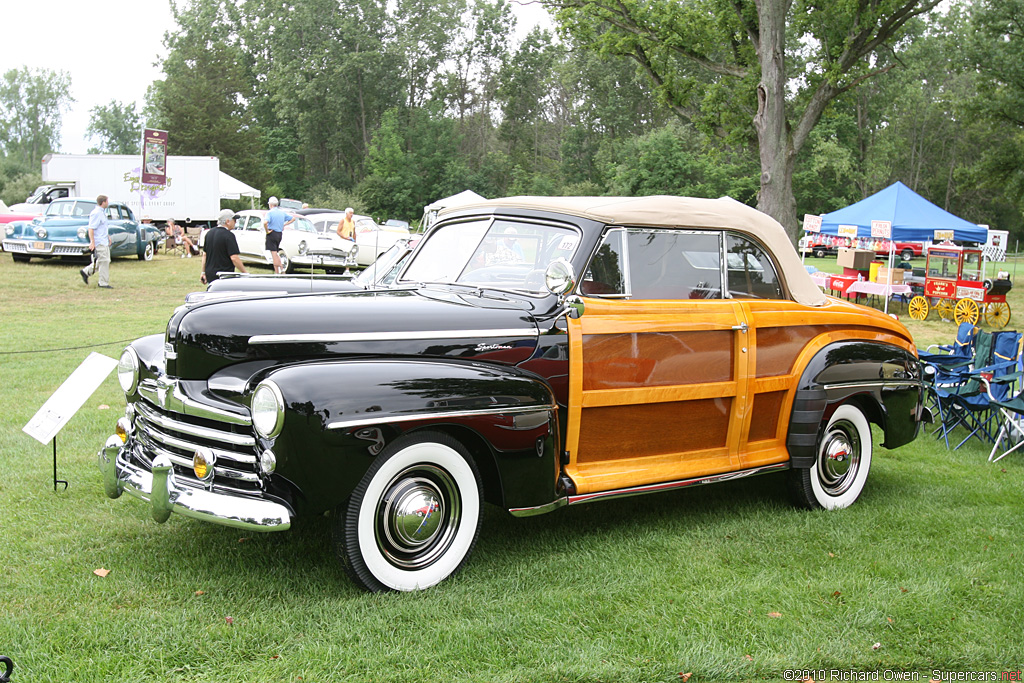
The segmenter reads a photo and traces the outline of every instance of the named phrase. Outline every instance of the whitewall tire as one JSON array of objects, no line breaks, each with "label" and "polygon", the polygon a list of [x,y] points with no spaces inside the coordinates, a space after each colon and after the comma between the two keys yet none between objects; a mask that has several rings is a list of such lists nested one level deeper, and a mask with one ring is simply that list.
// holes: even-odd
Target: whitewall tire
[{"label": "whitewall tire", "polygon": [[839,509],[848,507],[857,500],[864,488],[868,477],[872,456],[872,437],[869,423],[861,410],[852,404],[843,404],[836,409],[818,440],[815,462],[811,468],[792,470],[795,493],[800,504],[811,509]]},{"label": "whitewall tire", "polygon": [[429,432],[399,438],[374,461],[336,518],[334,531],[336,551],[351,576],[370,591],[408,591],[425,589],[442,581],[459,569],[469,556],[477,540],[482,520],[482,489],[479,473],[472,459],[459,442],[443,433]]}]

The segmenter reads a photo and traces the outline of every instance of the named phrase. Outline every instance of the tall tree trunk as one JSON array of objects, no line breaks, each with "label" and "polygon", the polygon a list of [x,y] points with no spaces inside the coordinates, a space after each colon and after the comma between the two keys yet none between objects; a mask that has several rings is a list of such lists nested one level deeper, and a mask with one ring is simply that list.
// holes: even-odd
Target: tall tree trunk
[{"label": "tall tree trunk", "polygon": [[785,21],[790,0],[758,0],[759,23],[758,48],[761,71],[761,79],[757,89],[758,110],[753,120],[758,139],[761,170],[758,209],[779,221],[795,240],[799,228],[792,182],[795,154],[786,112],[785,91],[786,84],[785,67]]}]

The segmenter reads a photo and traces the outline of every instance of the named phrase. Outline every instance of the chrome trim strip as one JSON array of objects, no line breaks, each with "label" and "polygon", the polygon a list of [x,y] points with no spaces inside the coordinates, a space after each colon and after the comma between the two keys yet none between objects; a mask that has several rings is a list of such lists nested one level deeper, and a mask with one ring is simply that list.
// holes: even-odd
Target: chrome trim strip
[{"label": "chrome trim strip", "polygon": [[550,512],[565,506],[568,504],[568,499],[564,497],[555,500],[549,503],[537,506],[520,508],[513,508],[509,510],[511,515],[517,517],[527,517],[536,516]]},{"label": "chrome trim strip", "polygon": [[332,422],[327,425],[327,429],[340,429],[410,421],[480,416],[485,415],[514,414],[541,411],[553,411],[557,409],[555,405],[533,405],[527,406],[510,407],[460,411],[440,411],[436,412],[380,416],[375,418],[365,418]]},{"label": "chrome trim strip", "polygon": [[525,336],[539,337],[539,331],[535,328],[465,330],[436,330],[363,333],[326,333],[253,335],[249,340],[249,345],[287,343],[327,343],[367,341],[371,342],[431,339],[454,339],[499,338]]},{"label": "chrome trim strip", "polygon": [[613,490],[568,496],[568,505],[572,505],[589,502],[594,500],[618,498],[657,492],[748,477],[774,471],[790,469],[789,461],[745,470],[734,471],[709,476]]},{"label": "chrome trim strip", "polygon": [[[148,428],[145,433],[154,440],[166,446],[193,451],[201,446],[201,444],[181,439],[166,433],[157,428],[156,423],[152,423],[144,416],[140,416]],[[218,449],[211,449],[218,460],[223,458],[237,462],[255,466],[257,461],[256,456]]]},{"label": "chrome trim strip", "polygon": [[824,384],[820,387],[825,391],[835,389],[854,389],[858,388],[893,387],[902,387],[918,389],[923,386],[923,382],[919,380],[907,379],[894,379],[890,380],[875,380],[860,382],[846,382],[830,384]]},{"label": "chrome trim strip", "polygon": [[[170,411],[188,415],[232,424],[250,426],[252,421],[248,416],[244,416],[200,403],[187,397],[180,390],[175,379],[167,380],[163,376],[158,380],[148,379],[141,381],[137,391],[146,397],[150,403]],[[166,398],[161,400],[161,388],[166,388]]]},{"label": "chrome trim strip", "polygon": [[219,441],[241,446],[255,447],[255,437],[237,434],[193,425],[168,419],[154,412],[145,403],[137,402],[136,407],[139,412],[146,420],[165,428],[183,432],[202,438],[215,441]]}]

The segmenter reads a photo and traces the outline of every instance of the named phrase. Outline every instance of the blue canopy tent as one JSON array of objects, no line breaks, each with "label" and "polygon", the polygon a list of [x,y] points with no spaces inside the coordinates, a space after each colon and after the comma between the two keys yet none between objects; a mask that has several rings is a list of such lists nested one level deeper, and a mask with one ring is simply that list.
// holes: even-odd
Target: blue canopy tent
[{"label": "blue canopy tent", "polygon": [[[893,266],[894,242],[937,242],[951,240],[984,244],[987,240],[987,229],[958,217],[942,209],[916,193],[901,182],[897,182],[865,199],[844,208],[820,216],[820,234],[849,239],[851,246],[874,250],[889,250],[889,268]],[[888,222],[889,232],[885,235],[885,224],[877,226],[877,222]],[[813,225],[818,220],[805,220],[805,226]],[[873,235],[872,222],[876,222],[876,229]],[[885,310],[889,310],[887,296]]]},{"label": "blue canopy tent", "polygon": [[[891,225],[891,239],[897,241],[923,242],[944,240],[951,230],[953,240],[960,241],[986,243],[988,230],[947,212],[916,193],[901,182],[897,182],[869,197],[856,203],[822,216],[821,234],[854,237],[849,228],[841,231],[839,226],[857,226],[856,239],[872,239],[871,221],[889,221]],[[935,231],[940,231],[938,238]]]}]

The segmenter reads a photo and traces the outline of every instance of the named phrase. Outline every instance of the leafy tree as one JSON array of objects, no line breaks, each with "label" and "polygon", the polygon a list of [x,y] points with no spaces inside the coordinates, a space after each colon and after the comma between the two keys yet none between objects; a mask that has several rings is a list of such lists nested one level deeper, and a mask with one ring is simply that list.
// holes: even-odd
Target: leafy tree
[{"label": "leafy tree", "polygon": [[56,149],[59,143],[62,113],[68,110],[73,100],[70,94],[71,81],[68,73],[23,67],[8,70],[0,81],[0,147],[7,156],[25,162],[31,167],[38,168],[44,155]]},{"label": "leafy tree", "polygon": [[105,153],[114,154],[140,154],[140,146],[142,127],[135,103],[123,103],[113,100],[109,104],[93,107],[90,111],[90,120],[86,133],[91,138],[99,138],[100,142],[99,146],[88,149],[91,154]]},{"label": "leafy tree", "polygon": [[874,67],[876,56],[894,48],[908,21],[932,9],[940,0],[880,0],[868,3],[818,3],[811,0],[695,0],[685,3],[663,0],[552,0],[563,28],[587,46],[605,53],[631,56],[654,83],[658,98],[684,120],[691,121],[703,129],[731,138],[756,137],[761,171],[758,207],[795,232],[797,225],[796,206],[792,183],[795,161],[830,102],[880,71]]},{"label": "leafy tree", "polygon": [[183,8],[172,5],[179,32],[164,36],[168,53],[162,64],[166,78],[150,89],[151,106],[157,116],[148,123],[168,131],[168,152],[179,155],[208,155],[220,157],[222,170],[251,184],[261,184],[263,176],[260,160],[260,137],[247,108],[247,100],[251,93],[237,46],[224,42],[238,18],[234,3],[223,0],[195,0]]}]

